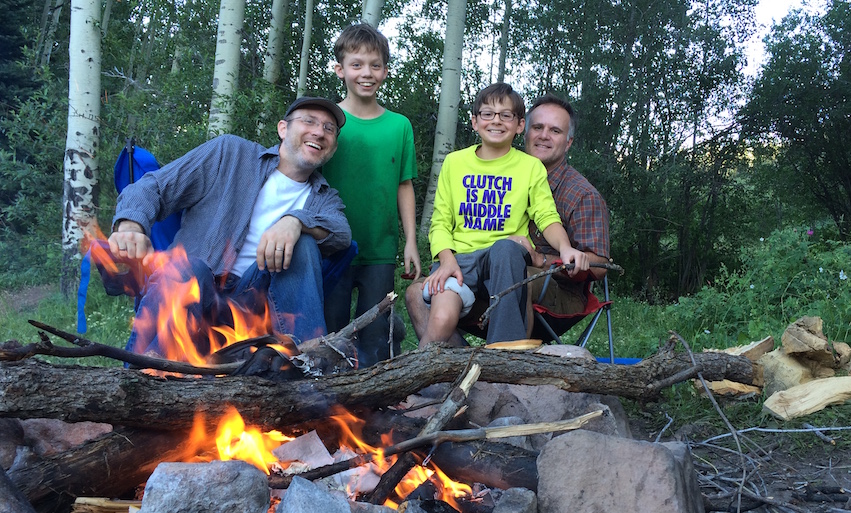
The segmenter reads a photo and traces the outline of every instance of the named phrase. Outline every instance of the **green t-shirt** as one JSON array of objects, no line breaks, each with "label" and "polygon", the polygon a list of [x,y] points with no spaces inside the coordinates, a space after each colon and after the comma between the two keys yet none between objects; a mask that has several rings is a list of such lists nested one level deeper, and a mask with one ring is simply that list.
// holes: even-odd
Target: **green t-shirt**
[{"label": "green t-shirt", "polygon": [[337,189],[346,207],[345,213],[352,230],[352,238],[358,243],[358,254],[353,263],[360,265],[395,263],[398,250],[399,229],[397,196],[399,183],[416,177],[416,160],[411,122],[403,115],[386,110],[381,116],[373,119],[360,119],[346,112],[346,121],[338,138],[338,148],[331,160],[323,166],[322,173],[333,188]]}]

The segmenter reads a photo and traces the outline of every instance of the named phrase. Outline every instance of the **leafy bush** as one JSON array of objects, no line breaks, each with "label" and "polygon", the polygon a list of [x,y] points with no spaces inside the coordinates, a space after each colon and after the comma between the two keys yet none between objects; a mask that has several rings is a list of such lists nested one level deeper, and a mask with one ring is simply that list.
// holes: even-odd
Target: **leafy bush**
[{"label": "leafy bush", "polygon": [[3,256],[4,265],[0,269],[0,278],[5,287],[44,283],[58,276],[60,257],[61,203],[63,176],[63,158],[65,137],[62,119],[67,115],[67,106],[61,96],[46,85],[15,110],[0,120],[0,206],[0,252]]},{"label": "leafy bush", "polygon": [[668,307],[666,313],[673,325],[683,336],[694,339],[699,347],[723,347],[737,345],[772,335],[778,339],[788,324],[805,315],[821,317],[824,322],[826,335],[833,340],[848,340],[851,335],[851,283],[847,275],[851,270],[851,245],[833,240],[833,234],[828,231],[786,228],[741,249],[740,256],[742,267],[737,273],[723,268],[713,286],[706,286],[693,296],[680,298],[679,302]]}]

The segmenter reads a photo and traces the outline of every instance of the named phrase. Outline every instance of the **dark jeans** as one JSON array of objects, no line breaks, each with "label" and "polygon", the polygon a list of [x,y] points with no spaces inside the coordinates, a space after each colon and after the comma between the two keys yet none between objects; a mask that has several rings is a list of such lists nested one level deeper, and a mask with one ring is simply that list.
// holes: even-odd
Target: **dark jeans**
[{"label": "dark jeans", "polygon": [[[164,356],[161,344],[173,342],[175,332],[184,331],[200,355],[205,356],[210,353],[210,327],[226,325],[232,327],[234,322],[229,302],[244,311],[260,315],[268,305],[271,326],[265,326],[272,333],[295,335],[295,343],[326,335],[323,307],[321,257],[316,241],[311,236],[303,235],[295,246],[290,268],[279,273],[258,270],[256,262],[240,277],[232,275],[223,280],[214,276],[206,263],[196,258],[171,262],[154,272],[148,279],[127,346],[128,350],[140,353],[151,351]],[[165,298],[176,294],[186,313],[186,320],[175,320],[169,311],[163,311]],[[198,295],[191,292],[189,282],[193,277],[198,281]],[[164,326],[158,329],[156,319],[161,315],[169,317]]]},{"label": "dark jeans", "polygon": [[[352,265],[345,271],[336,287],[327,296],[325,306],[325,318],[329,332],[336,332],[348,325],[352,319],[351,310],[353,291],[357,288],[358,294],[354,317],[358,317],[377,304],[390,292],[394,290],[395,265],[391,264],[380,264],[376,265]],[[388,342],[390,326],[388,311],[357,333],[356,347],[358,351],[359,368],[367,367],[390,357],[390,347]],[[404,329],[404,322],[397,314],[394,318],[394,332],[398,333]],[[393,355],[399,355],[401,351],[400,342],[404,335],[394,337]]]}]

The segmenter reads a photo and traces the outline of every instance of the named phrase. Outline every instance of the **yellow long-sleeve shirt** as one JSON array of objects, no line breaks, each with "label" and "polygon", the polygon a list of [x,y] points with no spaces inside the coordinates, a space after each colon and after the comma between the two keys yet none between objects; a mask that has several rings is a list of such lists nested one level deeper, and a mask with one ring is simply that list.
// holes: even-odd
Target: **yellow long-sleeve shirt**
[{"label": "yellow long-sleeve shirt", "polygon": [[475,154],[476,145],[446,155],[439,177],[429,235],[432,256],[436,258],[439,252],[446,249],[462,254],[489,247],[496,241],[512,235],[528,237],[528,224],[531,217],[542,231],[551,224],[560,221],[548,182],[546,168],[538,159],[513,148],[504,156],[491,160],[483,160]]}]

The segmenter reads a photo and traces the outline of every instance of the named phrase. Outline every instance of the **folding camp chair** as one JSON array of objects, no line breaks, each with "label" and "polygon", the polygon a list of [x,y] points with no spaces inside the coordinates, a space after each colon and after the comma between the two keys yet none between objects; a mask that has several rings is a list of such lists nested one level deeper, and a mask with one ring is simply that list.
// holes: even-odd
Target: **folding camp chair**
[{"label": "folding camp chair", "polygon": [[[561,314],[547,310],[541,303],[549,286],[559,286],[553,283],[552,274],[545,276],[542,289],[537,301],[533,301],[533,309],[536,323],[542,327],[549,335],[552,341],[559,342],[561,339],[544,316],[548,315],[554,318],[565,319],[575,319],[576,323],[589,315],[593,315],[575,344],[581,347],[585,347],[601,315],[605,310],[607,322],[607,330],[609,346],[609,363],[615,363],[614,349],[611,316],[611,308],[612,302],[610,298],[607,275],[603,278],[602,282],[605,299],[601,302],[591,290],[593,282],[585,282],[585,294],[587,298],[585,309],[581,312],[570,314]],[[551,268],[555,267],[561,263],[556,262]]]}]

